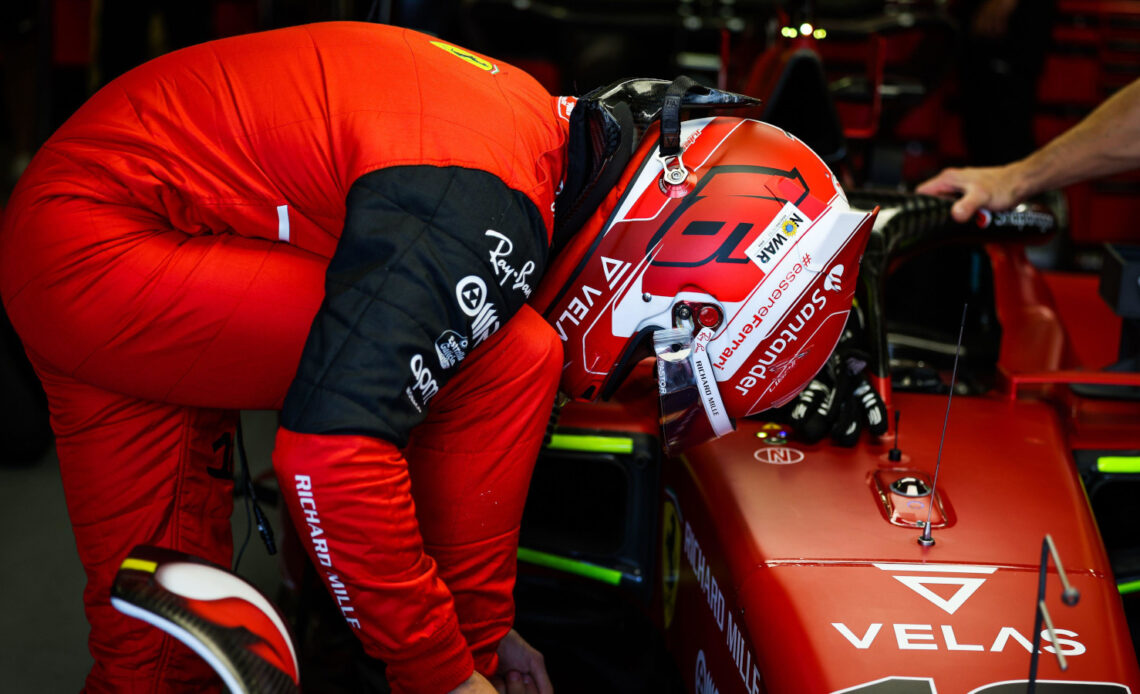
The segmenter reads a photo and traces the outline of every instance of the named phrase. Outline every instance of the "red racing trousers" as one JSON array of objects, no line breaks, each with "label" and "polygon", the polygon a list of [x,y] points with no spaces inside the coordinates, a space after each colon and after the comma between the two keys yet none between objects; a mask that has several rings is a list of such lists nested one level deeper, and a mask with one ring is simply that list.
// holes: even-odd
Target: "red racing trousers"
[{"label": "red racing trousers", "polygon": [[[232,478],[224,457],[240,410],[279,408],[293,375],[312,319],[322,298],[326,258],[286,244],[232,234],[194,236],[172,230],[164,219],[143,210],[76,197],[54,197],[49,204],[23,205],[0,233],[0,295],[48,394],[63,484],[78,551],[87,576],[84,600],[95,664],[87,680],[88,692],[203,691],[220,683],[192,652],[150,625],[118,613],[110,606],[110,585],[123,558],[137,544],[152,544],[188,552],[226,566],[231,562]],[[453,598],[458,624],[479,667],[493,667],[495,646],[513,620],[514,547],[525,494],[560,372],[561,348],[552,328],[527,306],[467,359],[456,376],[439,393],[402,456],[389,457],[382,474],[402,476],[413,495],[423,547]],[[342,570],[359,585],[368,586],[367,561],[341,550]],[[367,491],[342,478],[333,480],[337,504],[352,507]],[[325,520],[347,525],[340,532],[368,533],[368,517],[333,512]],[[380,598],[370,609],[399,621],[402,606]],[[373,501],[411,505],[410,498]],[[383,617],[368,629],[384,631]],[[293,476],[281,483],[288,494]]]}]

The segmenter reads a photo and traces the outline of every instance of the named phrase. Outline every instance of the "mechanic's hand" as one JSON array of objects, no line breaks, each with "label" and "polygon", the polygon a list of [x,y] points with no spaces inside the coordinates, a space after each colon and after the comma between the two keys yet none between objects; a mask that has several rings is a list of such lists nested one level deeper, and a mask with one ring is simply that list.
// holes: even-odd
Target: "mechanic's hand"
[{"label": "mechanic's hand", "polygon": [[516,630],[511,629],[501,641],[498,648],[499,664],[499,674],[492,680],[500,694],[553,694],[553,688],[546,670],[543,655],[523,639]]},{"label": "mechanic's hand", "polygon": [[449,692],[449,694],[502,694],[502,690],[498,690],[487,679],[477,672],[474,672],[470,677],[457,687]]},{"label": "mechanic's hand", "polygon": [[915,192],[927,195],[951,195],[959,192],[961,196],[951,207],[951,216],[960,223],[968,222],[982,208],[993,210],[1003,210],[1011,208],[1023,200],[1027,191],[1019,161],[1005,166],[969,168],[948,168],[916,187]]},{"label": "mechanic's hand", "polygon": [[859,348],[862,332],[862,317],[858,307],[854,305],[848,324],[835,351],[820,372],[796,398],[789,416],[792,424],[801,438],[809,443],[817,442],[829,433],[836,444],[843,446],[854,446],[863,428],[867,428],[874,436],[886,433],[888,427],[886,407],[869,381],[867,370],[867,357]]}]

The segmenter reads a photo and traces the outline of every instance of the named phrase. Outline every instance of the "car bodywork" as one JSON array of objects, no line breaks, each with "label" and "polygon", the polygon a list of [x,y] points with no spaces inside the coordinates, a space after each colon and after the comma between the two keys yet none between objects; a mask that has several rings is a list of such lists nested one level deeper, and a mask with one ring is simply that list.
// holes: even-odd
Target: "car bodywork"
[{"label": "car bodywork", "polygon": [[[1082,368],[1072,332],[1094,330],[1111,343],[1119,324],[1096,293],[1096,276],[1069,277],[1061,284],[1028,261],[1022,238],[976,246],[987,267],[1002,342],[988,379],[948,401],[948,393],[895,389],[885,368],[875,384],[900,419],[885,437],[864,436],[853,449],[822,442],[804,445],[784,424],[761,415],[738,422],[738,431],[673,458],[656,456],[655,386],[650,363],[643,364],[610,403],[570,404],[562,410],[556,435],[539,462],[522,534],[522,559],[551,566],[526,553],[535,549],[570,560],[562,569],[586,566],[616,571],[616,591],[632,596],[661,636],[686,692],[1018,692],[1027,690],[1040,577],[1045,571],[1045,603],[1055,628],[1051,634],[1042,626],[1034,687],[1043,692],[1126,692],[1140,689],[1140,675],[1116,575],[1085,486],[1105,482],[1094,461],[1140,449],[1140,403],[1128,392],[1140,383],[1138,375]],[[556,498],[572,494],[619,501],[623,512],[586,510],[574,520],[552,521],[548,509],[573,507]],[[1064,605],[1056,561],[1043,562],[1044,536],[1051,536],[1067,579],[1081,594],[1076,606]],[[1081,383],[1110,383],[1115,390],[1087,393]],[[933,545],[918,542],[929,512]],[[866,270],[873,247],[864,258],[863,282],[875,283],[875,272]],[[1064,315],[1054,295],[1082,310]],[[879,320],[884,342],[889,321]],[[944,317],[953,331],[957,316]]]}]

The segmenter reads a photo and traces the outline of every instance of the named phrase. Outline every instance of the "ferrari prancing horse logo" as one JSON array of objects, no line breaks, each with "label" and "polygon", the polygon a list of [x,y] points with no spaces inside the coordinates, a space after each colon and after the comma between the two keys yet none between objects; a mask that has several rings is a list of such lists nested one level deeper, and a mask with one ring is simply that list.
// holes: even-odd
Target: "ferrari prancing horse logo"
[{"label": "ferrari prancing horse logo", "polygon": [[439,41],[430,41],[431,44],[480,69],[496,75],[499,71],[498,66],[494,63],[455,46]]}]

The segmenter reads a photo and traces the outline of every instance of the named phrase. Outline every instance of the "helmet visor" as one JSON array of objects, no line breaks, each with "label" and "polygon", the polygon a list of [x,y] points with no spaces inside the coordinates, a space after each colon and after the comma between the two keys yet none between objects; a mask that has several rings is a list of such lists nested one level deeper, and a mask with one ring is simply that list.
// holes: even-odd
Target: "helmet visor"
[{"label": "helmet visor", "polygon": [[734,427],[725,410],[705,347],[712,336],[712,330],[702,329],[695,338],[686,327],[654,332],[654,346],[657,362],[661,424],[665,448],[668,453],[674,454],[732,431]]}]

